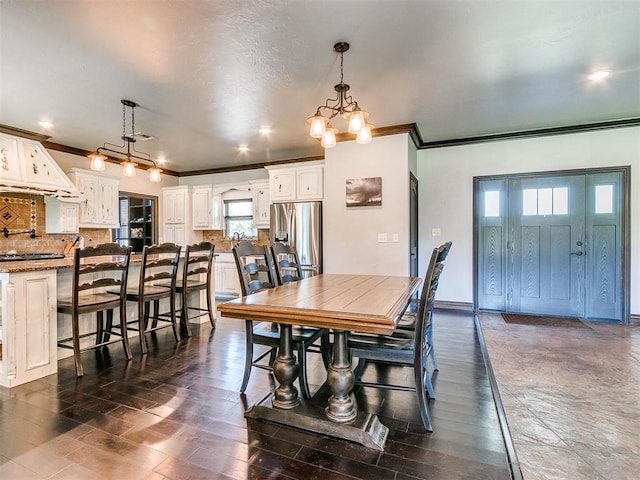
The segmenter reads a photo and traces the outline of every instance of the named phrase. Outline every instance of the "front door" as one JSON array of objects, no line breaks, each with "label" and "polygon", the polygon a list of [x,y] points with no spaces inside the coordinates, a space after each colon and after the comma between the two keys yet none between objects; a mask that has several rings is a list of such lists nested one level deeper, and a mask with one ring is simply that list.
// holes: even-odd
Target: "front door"
[{"label": "front door", "polygon": [[477,308],[529,314],[564,316],[622,321],[624,313],[623,268],[624,237],[622,226],[624,199],[623,170],[598,173],[555,175],[525,175],[479,180],[476,189],[476,239],[478,247]]}]

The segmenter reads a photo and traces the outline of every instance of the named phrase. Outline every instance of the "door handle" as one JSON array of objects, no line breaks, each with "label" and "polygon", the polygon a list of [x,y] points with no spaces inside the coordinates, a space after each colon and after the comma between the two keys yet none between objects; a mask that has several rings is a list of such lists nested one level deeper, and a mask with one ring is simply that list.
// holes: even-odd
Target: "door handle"
[{"label": "door handle", "polygon": [[580,256],[584,255],[584,252],[583,251],[579,251],[577,252],[571,252],[572,255]]}]

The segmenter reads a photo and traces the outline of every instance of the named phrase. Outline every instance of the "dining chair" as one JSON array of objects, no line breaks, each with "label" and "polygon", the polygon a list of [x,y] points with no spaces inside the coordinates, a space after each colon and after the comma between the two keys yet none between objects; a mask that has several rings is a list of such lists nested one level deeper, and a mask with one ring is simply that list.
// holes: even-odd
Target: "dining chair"
[{"label": "dining chair", "polygon": [[[102,347],[121,341],[128,361],[132,357],[127,335],[126,290],[132,247],[123,247],[115,243],[108,243],[75,250],[72,283],[71,297],[57,299],[57,313],[71,315],[72,336],[57,341],[59,347],[73,349],[77,377],[82,377],[84,373],[81,357],[81,352]],[[80,333],[80,315],[96,313],[95,329],[90,332]],[[119,324],[113,325],[113,309],[119,309]],[[107,311],[107,320],[105,325],[103,312]],[[91,344],[84,340],[93,337]],[[114,292],[104,291],[114,287]],[[118,338],[111,338],[113,334]]]},{"label": "dining chair", "polygon": [[[277,280],[279,285],[284,285],[284,284],[302,280],[303,274],[297,250],[294,246],[286,244],[282,242],[274,242],[270,248]],[[330,367],[332,356],[332,345],[330,339],[330,333],[328,329],[323,329],[323,333],[321,339],[321,345],[319,350],[322,355],[323,363],[326,369]],[[315,345],[309,347],[311,351],[315,351]]]},{"label": "dining chair", "polygon": [[[259,245],[255,245],[243,239],[232,249],[238,272],[243,297],[257,292],[276,287],[274,272],[268,247]],[[279,324],[268,322],[255,323],[250,320],[245,320],[246,340],[246,349],[244,374],[240,392],[244,393],[248,384],[252,367],[273,371],[273,365],[275,361],[280,341]],[[323,335],[324,330],[306,327],[294,327],[292,334],[293,347],[297,352],[297,358],[299,366],[299,381],[301,393],[304,398],[311,398],[307,379],[306,364],[306,355],[309,347]],[[254,357],[254,345],[261,345],[269,347],[266,351]],[[268,355],[269,359],[268,364],[260,363]]]},{"label": "dining chair", "polygon": [[[137,331],[139,335],[142,354],[147,354],[148,348],[146,334],[163,328],[172,327],[176,341],[180,341],[175,304],[175,291],[178,265],[181,246],[173,243],[165,243],[158,245],[144,246],[138,285],[129,287],[126,292],[126,300],[137,304],[138,320],[134,322],[129,322],[129,330]],[[166,312],[160,312],[160,300],[168,300],[170,309]],[[150,307],[153,302],[153,313]]]},{"label": "dining chair", "polygon": [[[212,268],[215,246],[210,242],[203,242],[186,246],[182,271],[182,276],[176,283],[176,292],[181,301],[181,306],[177,314],[179,318],[183,335],[187,337],[191,336],[188,325],[189,321],[189,311],[195,311],[200,313],[190,318],[197,318],[204,315],[208,315],[209,321],[212,327],[215,328],[214,305],[211,293]],[[204,291],[206,298],[206,309],[199,306],[189,306],[188,299],[190,293]]]},{"label": "dining chair", "polygon": [[[430,306],[428,313],[429,316],[427,330],[427,338],[431,348],[429,355],[435,372],[439,370],[437,359],[435,353],[435,349],[433,341],[432,315],[433,305]],[[417,316],[415,312],[406,312],[402,317],[397,328],[401,330],[414,330]],[[443,263],[447,257],[450,251],[452,245],[451,241],[442,244],[439,248],[439,254],[437,260],[438,263]]]},{"label": "dining chair", "polygon": [[[430,319],[428,313],[432,305],[439,277],[443,268],[443,263],[437,261],[443,247],[437,247],[432,253],[425,277],[420,297],[414,330],[397,330],[390,336],[378,335],[356,334],[350,335],[348,342],[349,351],[352,358],[357,357],[358,361],[355,371],[356,385],[390,390],[413,391],[417,393],[419,409],[424,428],[428,431],[433,430],[428,409],[428,400],[435,397],[427,365],[431,346],[427,337],[427,330]],[[413,368],[413,386],[402,385],[387,383],[362,381],[362,377],[365,367],[368,362],[403,366]]]}]

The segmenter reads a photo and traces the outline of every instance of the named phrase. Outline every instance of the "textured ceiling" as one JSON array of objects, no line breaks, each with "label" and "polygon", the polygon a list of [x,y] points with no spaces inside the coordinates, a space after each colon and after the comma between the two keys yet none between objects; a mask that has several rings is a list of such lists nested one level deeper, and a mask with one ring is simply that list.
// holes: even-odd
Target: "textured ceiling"
[{"label": "textured ceiling", "polygon": [[[289,0],[233,1],[0,1],[0,124],[50,135],[53,142],[91,151],[106,142],[119,143],[122,126],[121,98],[137,101],[136,129],[157,139],[136,144],[138,149],[167,159],[166,169],[185,171],[225,167],[322,154],[319,144],[308,136],[305,119],[330,96],[339,78],[339,58],[332,48],[335,41],[348,41],[352,47],[345,55],[345,80],[361,107],[370,112],[370,122],[380,127],[416,122],[424,140],[430,141],[620,119],[640,116],[640,1],[464,1],[375,0],[367,1]],[[602,68],[612,71],[606,82],[592,83],[585,75]],[[45,118],[56,124],[47,132],[36,123]],[[267,137],[257,131],[265,125],[273,130]],[[241,155],[236,147],[246,143],[250,152]],[[337,120],[334,125],[343,132],[347,125]]]}]

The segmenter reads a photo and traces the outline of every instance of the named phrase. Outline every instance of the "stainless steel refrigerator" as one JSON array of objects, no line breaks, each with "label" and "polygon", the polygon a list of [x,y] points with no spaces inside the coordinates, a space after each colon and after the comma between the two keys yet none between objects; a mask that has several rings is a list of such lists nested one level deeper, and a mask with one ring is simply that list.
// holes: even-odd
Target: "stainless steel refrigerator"
[{"label": "stainless steel refrigerator", "polygon": [[271,241],[276,242],[280,241],[293,246],[297,249],[304,277],[318,273],[322,273],[322,202],[295,202],[293,203],[277,203],[271,205],[270,228]]}]

